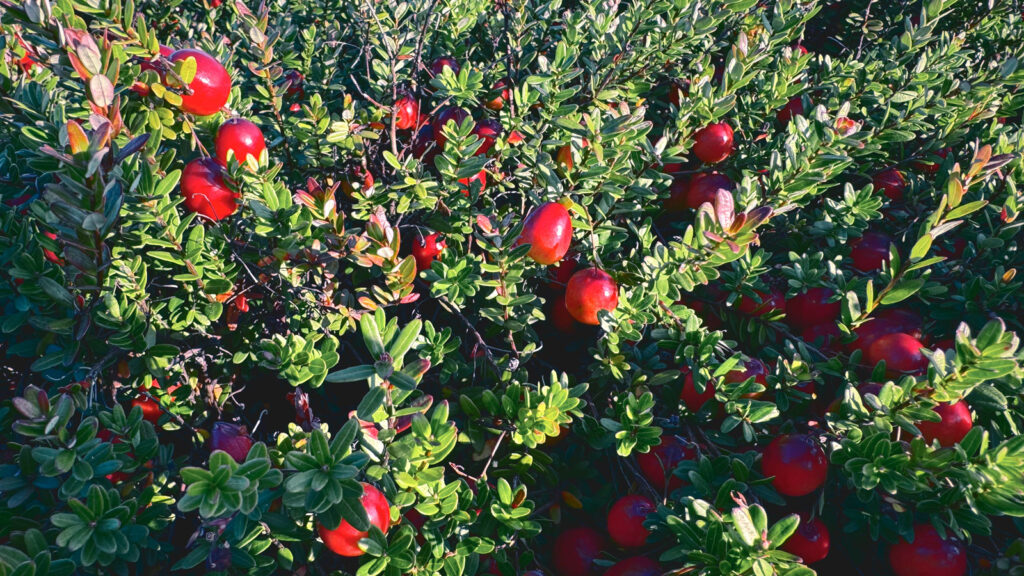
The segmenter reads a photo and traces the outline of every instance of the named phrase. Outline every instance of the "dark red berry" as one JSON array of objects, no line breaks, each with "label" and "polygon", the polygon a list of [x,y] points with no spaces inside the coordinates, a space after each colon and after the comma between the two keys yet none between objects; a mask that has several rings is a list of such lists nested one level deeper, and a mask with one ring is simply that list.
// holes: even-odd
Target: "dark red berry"
[{"label": "dark red berry", "polygon": [[702,162],[711,164],[720,162],[726,159],[734,150],[734,135],[732,127],[723,121],[705,127],[696,132],[694,136],[693,152]]},{"label": "dark red berry", "polygon": [[803,496],[816,490],[824,484],[827,474],[828,460],[820,445],[812,437],[801,435],[781,435],[773,440],[765,449],[762,459],[762,471],[765,476],[774,476],[772,483],[779,493],[788,496]]},{"label": "dark red berry", "polygon": [[621,547],[639,547],[645,544],[650,531],[644,527],[644,520],[657,509],[654,503],[643,495],[627,495],[615,502],[609,512],[607,519],[607,530],[613,541]]},{"label": "dark red berry", "polygon": [[855,239],[850,242],[853,265],[857,270],[864,272],[871,272],[880,270],[885,262],[889,261],[889,249],[892,239],[884,233],[867,231],[859,238]]},{"label": "dark red berry", "polygon": [[214,114],[221,110],[226,104],[229,98],[232,84],[230,76],[222,64],[207,53],[196,49],[183,49],[173,52],[169,58],[173,62],[182,61],[192,57],[196,63],[196,70],[194,78],[189,84],[190,94],[181,94],[182,101],[181,108],[186,112],[200,116],[206,116]]},{"label": "dark red berry", "polygon": [[889,549],[889,562],[895,576],[963,576],[967,571],[967,556],[965,547],[959,541],[951,539],[943,540],[932,524],[920,524],[915,527],[912,543],[902,539]]}]

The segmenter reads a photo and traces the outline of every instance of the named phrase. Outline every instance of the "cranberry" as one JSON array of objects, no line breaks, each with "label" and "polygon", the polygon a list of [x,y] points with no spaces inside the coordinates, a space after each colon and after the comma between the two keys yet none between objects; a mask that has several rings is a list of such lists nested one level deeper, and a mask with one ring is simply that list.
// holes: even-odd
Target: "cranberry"
[{"label": "cranberry", "polygon": [[851,350],[859,349],[865,352],[876,339],[884,335],[901,332],[923,341],[922,319],[912,311],[900,308],[890,308],[882,311],[852,331],[858,337],[851,345]]},{"label": "cranberry", "polygon": [[932,409],[942,418],[939,422],[923,421],[916,423],[925,441],[930,444],[937,439],[942,447],[949,447],[961,442],[971,429],[973,425],[973,421],[970,409],[963,400],[948,404],[940,404]]},{"label": "cranberry", "polygon": [[451,106],[442,110],[433,121],[433,130],[435,140],[439,147],[443,148],[448,139],[444,134],[443,127],[452,121],[458,129],[470,115],[466,110],[456,106]]},{"label": "cranberry", "polygon": [[621,547],[639,547],[644,545],[650,533],[643,525],[648,515],[654,512],[656,508],[655,504],[649,499],[640,495],[628,495],[615,502],[609,512],[607,519],[607,530],[613,541]]},{"label": "cranberry", "polygon": [[183,49],[173,52],[169,58],[173,62],[193,58],[196,63],[196,73],[189,85],[192,94],[183,94],[181,107],[185,112],[200,116],[208,116],[216,113],[224,107],[230,95],[231,87],[231,77],[221,63],[205,52],[195,49]]},{"label": "cranberry", "polygon": [[487,153],[493,146],[496,138],[501,135],[503,128],[499,121],[491,119],[484,119],[477,123],[471,133],[481,139],[481,143],[475,155],[482,155]]},{"label": "cranberry", "polygon": [[592,325],[599,325],[598,311],[602,310],[612,311],[618,306],[618,291],[616,282],[605,272],[596,268],[589,268],[576,272],[570,279],[566,288],[566,307],[571,315],[580,323]]},{"label": "cranberry", "polygon": [[808,521],[803,516],[797,530],[780,548],[785,551],[800,557],[805,564],[812,564],[822,560],[828,555],[830,544],[830,535],[826,525],[820,518],[815,518]]},{"label": "cranberry", "polygon": [[663,435],[659,444],[651,448],[650,452],[637,454],[637,463],[642,473],[655,489],[662,491],[674,491],[683,485],[683,479],[672,473],[681,461],[696,459],[697,454],[695,449],[675,436],[669,435]]},{"label": "cranberry", "polygon": [[833,343],[838,341],[842,334],[838,326],[834,321],[822,324],[817,324],[804,328],[801,332],[800,336],[803,341],[812,344],[820,343],[823,348],[827,349],[831,348]]},{"label": "cranberry", "polygon": [[218,221],[232,215],[238,208],[237,200],[239,195],[227,187],[223,175],[223,169],[213,158],[197,158],[187,164],[183,171],[180,184],[181,192],[185,198],[184,206],[191,212],[199,214],[214,221]]},{"label": "cranberry", "polygon": [[555,288],[564,289],[572,275],[578,269],[578,260],[574,259],[562,259],[556,264],[551,266],[548,271],[549,286]]},{"label": "cranberry", "polygon": [[943,162],[951,151],[951,147],[946,147],[937,151],[927,159],[913,161],[911,165],[914,169],[918,170],[925,174],[932,175],[936,174],[939,170]]},{"label": "cranberry", "polygon": [[815,287],[795,296],[786,302],[785,308],[787,321],[791,326],[800,329],[838,319],[841,309],[840,301],[830,301],[833,297],[834,293],[831,289],[823,287]]},{"label": "cranberry", "polygon": [[411,129],[416,126],[419,119],[419,104],[416,98],[410,95],[404,95],[396,101],[393,107],[393,114],[395,118],[395,125],[397,129],[404,130]]},{"label": "cranberry", "polygon": [[791,98],[784,107],[776,112],[776,120],[784,127],[796,116],[803,116],[805,112],[802,97],[798,95]]},{"label": "cranberry", "polygon": [[439,233],[435,232],[424,237],[418,235],[413,241],[412,254],[416,262],[417,271],[423,271],[429,269],[433,261],[437,260],[442,251],[446,248],[446,243],[441,237]]},{"label": "cranberry", "polygon": [[902,200],[907,185],[907,181],[903,174],[894,168],[888,168],[879,173],[874,176],[873,181],[874,188],[883,192],[886,197],[893,201],[898,201]]},{"label": "cranberry", "polygon": [[297,70],[290,70],[283,76],[287,86],[285,94],[288,97],[293,97],[300,98],[304,96],[304,77],[302,73]]},{"label": "cranberry", "polygon": [[920,351],[924,346],[919,340],[910,335],[903,333],[892,333],[878,337],[868,346],[865,356],[868,365],[873,367],[883,360],[886,364],[886,374],[890,377],[897,377],[906,373],[921,373],[927,368],[928,360]]},{"label": "cranberry", "polygon": [[558,576],[595,576],[601,572],[601,567],[595,564],[594,560],[598,558],[605,549],[606,541],[597,531],[586,527],[580,527],[561,533],[555,541],[553,558],[555,570]]},{"label": "cranberry", "polygon": [[548,318],[552,326],[560,332],[567,334],[575,333],[576,329],[576,322],[565,306],[565,296],[564,292],[560,292],[551,299],[549,305]]},{"label": "cranberry", "polygon": [[816,490],[824,484],[827,475],[828,463],[826,455],[820,446],[813,438],[802,435],[783,435],[774,439],[765,449],[762,460],[762,470],[765,476],[773,476],[773,485],[779,493],[789,496],[803,496]]},{"label": "cranberry", "polygon": [[607,570],[603,576],[660,576],[664,571],[659,563],[645,556],[636,556],[619,561]]},{"label": "cranberry", "polygon": [[695,210],[705,203],[714,205],[719,191],[730,192],[734,189],[734,183],[726,176],[717,172],[706,172],[696,174],[690,179],[686,195],[685,203],[687,207]]},{"label": "cranberry", "polygon": [[443,56],[434,60],[431,65],[430,68],[433,75],[440,75],[445,67],[450,68],[454,75],[458,75],[461,69],[460,65],[457,60],[450,56]]},{"label": "cranberry", "polygon": [[568,211],[562,204],[555,202],[548,202],[533,210],[525,219],[522,232],[516,244],[527,244],[531,246],[527,255],[536,262],[545,265],[550,265],[562,260],[571,245],[573,230],[571,218]]},{"label": "cranberry", "polygon": [[249,154],[259,163],[262,155],[266,148],[264,136],[259,127],[247,119],[237,117],[225,121],[218,130],[215,141],[216,156],[223,167],[228,165],[228,151],[233,152],[235,159],[240,163],[245,163]]},{"label": "cranberry", "polygon": [[[688,207],[687,200],[687,194],[689,187],[689,180],[685,177],[681,176],[674,178],[669,188],[669,196],[663,202],[664,209],[671,213],[678,213],[683,212]],[[568,157],[569,170],[571,168],[571,151]],[[561,158],[562,154],[560,148],[558,161],[564,165]]]},{"label": "cranberry", "polygon": [[[730,371],[723,378],[723,383],[728,384],[736,384],[744,382],[750,378],[754,378],[754,383],[767,387],[767,376],[769,371],[767,366],[761,360],[754,358],[744,361],[744,368]],[[755,399],[763,395],[763,391],[746,393],[741,397]]]},{"label": "cranberry", "polygon": [[482,170],[470,177],[459,179],[458,182],[463,195],[468,197],[473,183],[478,182],[480,186],[480,192],[482,192],[486,189],[487,183],[487,175],[486,170]]},{"label": "cranberry", "polygon": [[356,164],[350,167],[347,172],[347,177],[340,182],[340,187],[347,198],[354,199],[356,190],[355,186],[360,185],[359,189],[365,197],[375,184],[375,179],[372,173],[361,165]]},{"label": "cranberry", "polygon": [[720,122],[705,127],[696,132],[694,139],[693,152],[702,162],[710,164],[721,162],[730,156],[734,149],[734,136],[733,129],[726,122]]},{"label": "cranberry", "polygon": [[[328,528],[322,524],[318,524],[318,532],[325,545],[336,554],[347,557],[356,557],[365,554],[358,546],[359,541],[368,536],[368,532],[357,530],[345,520],[342,520],[339,526],[333,529]],[[371,524],[386,534],[390,526],[390,506],[383,493],[375,487],[366,483],[362,483],[363,493],[359,501],[365,510]]]},{"label": "cranberry", "polygon": [[[148,421],[155,425],[159,423],[159,419],[163,412],[158,402],[141,394],[131,401],[131,409],[137,406],[141,408],[144,420]],[[161,389],[158,382],[154,377],[148,386],[143,386],[143,390],[148,391],[154,389]],[[168,390],[172,391],[177,388],[176,386]]]},{"label": "cranberry", "polygon": [[696,387],[693,376],[691,371],[686,370],[684,382],[680,397],[688,410],[695,413],[699,411],[706,403],[714,398],[716,391],[714,382],[709,380],[705,384],[705,388],[703,393],[698,393]]},{"label": "cranberry", "polygon": [[238,463],[244,462],[253,444],[253,440],[244,426],[227,422],[219,421],[214,423],[211,438],[211,450],[215,451],[219,450],[227,453]]},{"label": "cranberry", "polygon": [[944,540],[931,524],[920,524],[914,527],[914,535],[912,543],[902,539],[889,549],[889,562],[895,576],[963,576],[967,571],[967,556],[965,548],[960,542],[952,539]]},{"label": "cranberry", "polygon": [[857,270],[864,272],[873,272],[881,269],[884,263],[889,262],[889,249],[892,239],[884,233],[868,231],[860,237],[850,242],[853,265]]},{"label": "cranberry", "polygon": [[[45,248],[43,250],[45,259],[50,262],[59,266],[63,266],[66,262],[53,251]],[[43,233],[43,235],[53,241],[57,241],[58,237],[56,233],[47,231]]]},{"label": "cranberry", "polygon": [[437,154],[440,147],[434,145],[436,141],[434,129],[429,122],[420,128],[414,138],[412,146],[412,152],[413,156],[422,160],[428,162]]},{"label": "cranberry", "polygon": [[511,81],[507,78],[503,78],[494,84],[491,91],[494,96],[484,104],[486,108],[497,111],[502,109],[505,101],[509,100],[510,96],[510,89]]}]

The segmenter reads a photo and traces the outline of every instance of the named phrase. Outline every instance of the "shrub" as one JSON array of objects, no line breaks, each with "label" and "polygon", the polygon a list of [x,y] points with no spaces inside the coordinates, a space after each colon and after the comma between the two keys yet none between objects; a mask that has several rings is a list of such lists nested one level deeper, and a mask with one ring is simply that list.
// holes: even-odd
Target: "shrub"
[{"label": "shrub", "polygon": [[[1022,13],[1018,2],[826,0],[756,0],[281,2],[28,0],[2,3],[0,99],[0,353],[9,393],[0,408],[0,574],[445,574],[815,574],[1022,574],[1024,501],[1022,407],[1021,203]],[[631,493],[612,532],[629,551],[608,544],[607,511]]]}]

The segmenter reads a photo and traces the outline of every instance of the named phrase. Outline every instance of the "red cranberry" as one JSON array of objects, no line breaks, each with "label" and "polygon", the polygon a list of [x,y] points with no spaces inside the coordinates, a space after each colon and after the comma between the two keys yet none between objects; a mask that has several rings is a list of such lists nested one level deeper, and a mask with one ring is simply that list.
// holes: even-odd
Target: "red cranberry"
[{"label": "red cranberry", "polygon": [[418,235],[413,241],[412,254],[416,262],[417,271],[423,271],[429,269],[433,261],[437,260],[442,251],[446,248],[446,244],[440,234],[436,232],[423,237]]},{"label": "red cranberry", "polygon": [[696,450],[675,436],[669,435],[663,435],[659,444],[651,448],[650,452],[637,454],[637,463],[641,471],[654,488],[661,491],[674,491],[683,485],[683,479],[672,473],[679,463],[685,460],[694,460],[697,456]]},{"label": "red cranberry", "polygon": [[461,69],[460,65],[457,60],[450,56],[443,56],[434,60],[430,67],[431,71],[434,75],[438,75],[442,74],[444,68],[446,67],[450,68],[454,75],[458,75]]},{"label": "red cranberry", "polygon": [[913,168],[925,174],[932,175],[936,174],[939,170],[943,162],[951,151],[951,147],[946,147],[937,151],[932,155],[925,159],[912,161],[911,165]]},{"label": "red cranberry", "polygon": [[694,136],[693,152],[702,162],[710,164],[721,162],[730,156],[734,149],[734,133],[730,125],[724,122],[720,122],[705,127],[698,131]]},{"label": "red cranberry", "polygon": [[748,316],[761,316],[781,310],[784,310],[786,305],[784,292],[777,289],[772,289],[769,295],[759,290],[755,291],[759,300],[759,302],[752,298],[745,296],[741,296],[737,301],[737,310],[741,313]]},{"label": "red cranberry", "polygon": [[604,310],[611,312],[617,308],[618,302],[618,290],[616,282],[605,272],[596,268],[589,268],[575,272],[566,286],[566,308],[575,319],[583,324],[596,325],[600,324],[598,312]]},{"label": "red cranberry", "polygon": [[524,221],[522,233],[516,244],[530,244],[530,250],[527,255],[536,262],[545,265],[550,265],[562,260],[571,245],[573,230],[571,218],[567,209],[561,204],[557,202],[548,202],[531,211]]},{"label": "red cranberry", "polygon": [[263,153],[266,149],[264,135],[258,126],[247,119],[236,117],[225,121],[218,130],[215,140],[215,148],[217,157],[222,166],[228,166],[228,151],[233,152],[236,161],[244,164],[248,156],[252,155],[258,164]]},{"label": "red cranberry", "polygon": [[889,562],[895,576],[963,576],[967,571],[967,556],[965,548],[960,542],[952,539],[944,540],[931,524],[920,524],[914,527],[914,535],[912,543],[902,539],[889,549]]},{"label": "red cranberry", "polygon": [[694,413],[698,412],[706,403],[714,398],[716,391],[714,382],[710,380],[705,383],[704,393],[698,393],[696,387],[692,372],[684,369],[686,373],[683,386],[680,397],[687,409]]},{"label": "red cranberry", "polygon": [[433,121],[433,130],[435,140],[439,147],[443,148],[448,138],[444,135],[443,127],[453,121],[456,127],[460,127],[470,115],[466,110],[456,106],[450,106],[441,111]]},{"label": "red cranberry", "polygon": [[484,119],[477,123],[472,132],[476,136],[482,141],[475,155],[482,155],[487,153],[493,146],[496,138],[501,135],[503,128],[499,121],[491,119]]},{"label": "red cranberry", "polygon": [[604,552],[606,544],[605,539],[597,531],[590,528],[581,527],[566,531],[559,535],[555,542],[553,559],[556,572],[559,576],[596,576],[601,572],[601,568],[593,562]]},{"label": "red cranberry", "polygon": [[621,547],[642,547],[651,532],[643,526],[647,516],[654,512],[656,508],[655,504],[649,499],[640,495],[628,495],[615,502],[609,512],[607,519],[607,529],[613,541]]},{"label": "red cranberry", "polygon": [[[744,382],[750,378],[754,378],[754,383],[767,387],[767,376],[769,371],[767,366],[761,360],[754,358],[744,361],[744,368],[730,371],[723,378],[723,383],[728,384],[735,384]],[[744,398],[756,399],[763,395],[763,392],[753,392],[747,393],[742,396]]]},{"label": "red cranberry", "polygon": [[831,321],[838,319],[841,309],[840,301],[830,301],[833,297],[834,293],[831,289],[823,287],[815,287],[795,296],[786,302],[786,320],[791,326],[800,329]]},{"label": "red cranberry", "polygon": [[244,426],[228,422],[218,421],[213,426],[211,441],[211,450],[215,451],[219,450],[228,453],[235,461],[240,463],[245,461],[253,444],[253,440]]},{"label": "red cranberry", "polygon": [[898,201],[902,200],[907,185],[907,181],[901,172],[894,168],[888,168],[879,173],[874,176],[873,181],[874,188],[883,192],[886,197],[893,201]]},{"label": "red cranberry", "polygon": [[[365,554],[358,546],[359,541],[368,536],[368,532],[360,531],[343,519],[337,528],[329,529],[322,524],[318,524],[318,532],[325,545],[336,554],[347,557],[356,557]],[[363,493],[360,499],[360,503],[365,510],[371,525],[375,526],[386,534],[390,526],[390,506],[383,493],[375,487],[366,483],[362,483]]]},{"label": "red cranberry", "polygon": [[788,496],[804,496],[816,490],[824,484],[827,475],[828,463],[826,455],[815,439],[802,435],[783,435],[774,439],[765,449],[762,460],[762,470],[765,476],[774,476],[773,485],[779,493]]},{"label": "red cranberry", "polygon": [[804,107],[802,97],[798,95],[791,98],[783,108],[777,111],[776,116],[777,121],[784,127],[796,116],[804,116]]},{"label": "red cranberry", "polygon": [[973,422],[970,409],[963,400],[950,404],[940,404],[932,409],[942,418],[939,422],[923,421],[916,423],[925,441],[930,444],[937,439],[942,447],[949,447],[961,442],[972,428]]},{"label": "red cranberry", "polygon": [[509,100],[511,95],[509,87],[511,84],[511,80],[507,78],[503,78],[494,84],[491,91],[493,95],[492,99],[485,102],[485,107],[491,110],[500,110],[503,108],[505,101]]},{"label": "red cranberry", "polygon": [[396,101],[393,107],[393,114],[395,118],[395,128],[402,130],[407,130],[415,127],[419,119],[419,103],[416,98],[410,95],[404,95]]},{"label": "red cranberry", "polygon": [[714,205],[719,191],[731,192],[735,184],[726,176],[717,172],[703,172],[695,175],[690,179],[685,199],[686,207],[696,210],[705,202]]},{"label": "red cranberry", "polygon": [[223,175],[223,168],[213,158],[197,158],[187,164],[182,173],[180,184],[181,192],[185,198],[184,206],[191,212],[200,214],[214,221],[218,221],[232,215],[237,209],[239,195],[227,187]]},{"label": "red cranberry", "polygon": [[797,530],[780,548],[785,551],[800,557],[805,564],[812,564],[822,560],[828,555],[830,544],[830,535],[826,525],[820,518],[815,518],[810,521],[803,517]]},{"label": "red cranberry", "polygon": [[892,239],[884,233],[868,231],[860,237],[850,242],[851,252],[854,268],[863,272],[873,272],[881,269],[884,263],[889,262],[889,249]]},{"label": "red cranberry", "polygon": [[224,107],[230,95],[231,85],[231,77],[221,63],[205,52],[195,49],[184,49],[173,52],[169,58],[173,62],[181,61],[192,57],[196,63],[196,73],[189,85],[192,94],[183,94],[181,107],[185,112],[200,116],[208,116],[216,113]]},{"label": "red cranberry", "polygon": [[886,374],[893,378],[908,373],[921,373],[927,368],[928,360],[920,351],[924,346],[919,340],[910,335],[902,333],[894,333],[881,336],[874,340],[868,348],[865,354],[865,358],[868,365],[873,367],[883,360],[886,364]]}]

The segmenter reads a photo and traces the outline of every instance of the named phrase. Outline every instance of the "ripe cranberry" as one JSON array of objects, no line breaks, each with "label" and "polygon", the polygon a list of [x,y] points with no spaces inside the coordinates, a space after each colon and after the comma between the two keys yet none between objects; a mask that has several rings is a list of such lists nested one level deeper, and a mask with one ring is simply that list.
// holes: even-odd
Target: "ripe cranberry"
[{"label": "ripe cranberry", "polygon": [[730,156],[734,149],[734,133],[730,125],[724,122],[720,122],[706,126],[698,131],[694,136],[693,152],[702,162],[710,164],[721,162]]},{"label": "ripe cranberry", "polygon": [[830,301],[834,294],[833,290],[823,287],[815,287],[795,296],[786,302],[785,309],[787,322],[795,328],[802,329],[815,325],[836,320],[840,316],[841,306],[839,301]]},{"label": "ripe cranberry", "polygon": [[218,130],[215,141],[216,156],[223,167],[228,165],[228,152],[232,151],[238,163],[245,163],[248,156],[252,155],[258,163],[266,148],[264,136],[258,126],[247,119],[236,117],[225,121]]},{"label": "ripe cranberry", "polygon": [[857,338],[851,345],[851,350],[858,349],[866,352],[869,347],[877,338],[889,334],[901,332],[923,341],[924,337],[921,318],[912,311],[901,308],[890,308],[882,311],[853,331]]},{"label": "ripe cranberry", "polygon": [[[318,524],[318,532],[325,545],[338,555],[349,557],[361,556],[364,552],[358,547],[358,542],[368,536],[368,532],[359,531],[343,519],[336,529],[329,529],[322,524]],[[390,526],[390,506],[384,495],[375,487],[366,483],[362,483],[363,491],[360,502],[365,510],[371,524],[386,534]]]},{"label": "ripe cranberry", "polygon": [[574,166],[574,160],[571,145],[564,145],[559,148],[556,154],[556,162],[564,167],[565,171],[568,172],[572,170]]},{"label": "ripe cranberry", "polygon": [[433,75],[438,75],[442,74],[444,68],[447,67],[452,70],[453,74],[458,75],[461,69],[460,65],[457,60],[450,56],[443,56],[434,60],[431,65],[430,68]]},{"label": "ripe cranberry", "polygon": [[737,310],[741,313],[748,316],[763,316],[770,313],[785,309],[786,304],[784,291],[777,289],[772,289],[769,295],[759,290],[755,291],[760,301],[759,303],[752,298],[745,296],[741,296],[737,302]]},{"label": "ripe cranberry", "polygon": [[288,97],[302,98],[304,95],[304,77],[302,73],[297,70],[290,70],[283,76],[287,86],[285,94]]},{"label": "ripe cranberry", "polygon": [[[138,406],[142,409],[143,419],[152,423],[155,425],[158,424],[162,411],[158,402],[144,395],[140,395],[131,401],[131,408]],[[148,386],[142,388],[147,391],[154,389],[161,389],[158,381],[154,378]],[[175,387],[168,390],[172,392]]]},{"label": "ripe cranberry", "polygon": [[578,260],[574,259],[562,259],[556,264],[550,267],[548,271],[548,285],[553,288],[564,290],[569,280],[578,267]]},{"label": "ripe cranberry", "polygon": [[571,244],[573,231],[571,218],[567,209],[561,204],[557,202],[548,202],[531,211],[524,221],[522,233],[516,244],[530,244],[530,249],[527,255],[536,262],[545,265],[550,265],[560,261],[566,254]]},{"label": "ripe cranberry", "polygon": [[643,496],[634,494],[625,496],[614,503],[607,516],[607,530],[613,541],[621,547],[639,547],[644,545],[650,532],[643,524],[649,514],[653,513],[656,508],[654,502]]},{"label": "ripe cranberry", "polygon": [[486,108],[497,111],[502,109],[505,101],[509,100],[510,96],[510,89],[511,81],[507,78],[503,78],[496,82],[492,88],[493,98],[484,104]]},{"label": "ripe cranberry", "polygon": [[475,155],[482,155],[487,153],[492,147],[496,139],[501,135],[503,128],[499,121],[492,119],[485,119],[476,123],[472,133],[483,141],[482,142]]},{"label": "ripe cranberry", "polygon": [[419,235],[413,240],[413,244],[411,252],[416,262],[417,271],[423,271],[429,269],[433,261],[438,259],[438,257],[446,247],[446,243],[441,237],[439,233],[435,232],[424,237]]},{"label": "ripe cranberry", "polygon": [[892,239],[884,233],[868,231],[860,237],[850,242],[853,265],[857,270],[864,272],[873,272],[881,269],[884,263],[889,262],[889,249]]},{"label": "ripe cranberry", "polygon": [[912,161],[911,166],[915,169],[927,174],[932,175],[938,172],[942,163],[951,151],[951,147],[946,147],[937,151],[926,159]]},{"label": "ripe cranberry", "polygon": [[801,332],[800,336],[803,341],[812,344],[820,343],[824,349],[830,349],[833,343],[838,341],[842,334],[838,326],[835,322],[827,322],[829,323],[818,324],[804,328]]},{"label": "ripe cranberry", "polygon": [[395,125],[397,129],[404,130],[410,129],[415,127],[419,119],[419,104],[416,98],[410,95],[404,95],[396,101],[393,107],[393,114],[395,117]]},{"label": "ripe cranberry", "polygon": [[776,120],[784,127],[796,116],[803,116],[805,112],[802,97],[798,95],[791,98],[784,107],[776,112]]},{"label": "ripe cranberry", "polygon": [[841,136],[848,136],[856,132],[858,127],[856,121],[844,116],[842,117],[838,117],[835,121],[835,129]]},{"label": "ripe cranberry", "polygon": [[650,452],[637,454],[637,463],[642,473],[655,489],[662,491],[674,491],[683,485],[683,479],[672,473],[679,463],[683,461],[696,459],[697,454],[695,449],[675,436],[669,435],[663,435],[659,444],[651,448]]},{"label": "ripe cranberry", "polygon": [[[158,65],[151,60],[144,60],[140,62],[140,68],[142,72],[149,71],[153,71],[157,73],[162,84],[165,80],[165,73],[162,67]],[[140,82],[136,82],[131,89],[142,96],[148,95],[150,91],[149,85]],[[174,49],[164,45],[159,45],[159,52],[161,57],[168,58],[173,54]]]},{"label": "ripe cranberry", "polygon": [[471,115],[465,110],[456,106],[450,106],[442,110],[432,122],[435,141],[442,149],[447,141],[447,137],[444,134],[443,127],[450,122],[454,122],[456,127],[461,127],[462,123]]},{"label": "ripe cranberry", "polygon": [[596,268],[589,268],[576,272],[570,279],[566,288],[566,307],[570,314],[580,323],[592,325],[599,325],[598,312],[601,310],[612,311],[618,306],[618,292],[616,282],[605,272]]},{"label": "ripe cranberry", "polygon": [[781,435],[773,440],[765,449],[762,459],[762,470],[765,476],[774,476],[773,485],[780,494],[791,496],[803,496],[814,491],[823,485],[826,479],[828,466],[827,458],[821,447],[813,438],[802,435]]},{"label": "ripe cranberry", "polygon": [[719,190],[730,192],[734,189],[734,183],[726,176],[717,172],[703,172],[695,175],[690,179],[685,199],[685,203],[687,207],[695,210],[706,202],[714,205]]},{"label": "ripe cranberry", "polygon": [[[741,370],[733,370],[727,373],[723,378],[723,383],[728,384],[742,383],[751,378],[754,378],[754,383],[767,387],[767,375],[769,371],[767,366],[760,360],[752,357],[744,362],[744,368]],[[741,397],[754,399],[763,395],[763,392],[749,392]]]},{"label": "ripe cranberry", "polygon": [[716,389],[713,381],[706,381],[703,393],[698,393],[696,387],[693,376],[691,371],[686,370],[683,387],[681,392],[680,397],[687,409],[695,413],[699,411],[706,403],[715,397]]},{"label": "ripe cranberry", "polygon": [[211,441],[211,451],[219,450],[228,453],[235,461],[240,463],[245,461],[253,444],[253,440],[244,426],[228,422],[218,421],[213,426]]},{"label": "ripe cranberry", "polygon": [[189,87],[191,94],[183,94],[181,107],[185,112],[200,116],[208,116],[214,114],[223,108],[228,100],[231,88],[231,77],[221,63],[205,52],[195,49],[176,50],[169,58],[173,62],[181,61],[190,58],[194,58],[196,63],[196,73]]},{"label": "ripe cranberry", "polygon": [[914,535],[912,543],[902,539],[889,549],[889,562],[895,576],[963,576],[967,571],[967,556],[965,548],[960,542],[952,539],[944,540],[931,524],[920,524],[914,527]]},{"label": "ripe cranberry", "polygon": [[660,576],[663,572],[661,565],[657,562],[645,556],[636,556],[619,561],[606,571],[603,576]]},{"label": "ripe cranberry", "polygon": [[921,373],[927,368],[928,360],[920,351],[924,346],[919,340],[910,335],[903,333],[891,333],[876,338],[867,349],[865,356],[867,364],[872,367],[882,361],[886,362],[886,375],[894,378],[906,373]]},{"label": "ripe cranberry", "polygon": [[470,177],[459,179],[458,182],[461,186],[460,188],[464,196],[469,196],[471,186],[473,182],[479,182],[480,188],[480,192],[482,192],[486,189],[487,183],[487,175],[486,170],[482,170]]},{"label": "ripe cranberry", "polygon": [[883,192],[886,197],[893,201],[898,201],[902,200],[907,184],[907,181],[901,172],[894,168],[889,168],[880,172],[873,177],[873,184],[875,189]]},{"label": "ripe cranberry", "polygon": [[414,138],[412,146],[412,152],[413,156],[422,160],[428,162],[437,154],[440,147],[434,145],[436,141],[434,129],[429,122],[420,128]]},{"label": "ripe cranberry", "polygon": [[[57,255],[54,251],[44,248],[43,251],[45,259],[50,262],[59,266],[63,266],[65,262],[62,258]],[[44,236],[52,240],[56,241],[58,237],[56,233],[48,231],[44,232]]]},{"label": "ripe cranberry", "polygon": [[555,541],[553,558],[555,570],[558,576],[595,576],[601,572],[601,568],[593,562],[605,551],[606,542],[603,536],[595,530],[587,527],[581,527],[566,531],[560,534]]},{"label": "ripe cranberry", "polygon": [[924,439],[930,445],[936,438],[942,447],[949,447],[961,442],[971,429],[973,425],[973,421],[970,409],[964,401],[961,400],[951,404],[940,404],[932,409],[942,418],[939,422],[923,421],[916,423]]},{"label": "ripe cranberry", "polygon": [[811,520],[802,517],[796,532],[780,546],[782,550],[800,557],[805,564],[812,564],[822,560],[828,555],[830,544],[830,535],[826,525],[819,517]]},{"label": "ripe cranberry", "polygon": [[573,334],[576,330],[576,321],[568,311],[565,305],[565,296],[564,292],[560,292],[551,298],[548,311],[548,318],[552,326],[560,332],[567,334]]},{"label": "ripe cranberry", "polygon": [[375,179],[372,173],[361,165],[357,164],[350,167],[347,172],[347,177],[340,182],[340,188],[347,198],[354,199],[356,190],[355,186],[358,184],[363,195],[368,195],[375,183]]},{"label": "ripe cranberry", "polygon": [[189,212],[197,213],[214,221],[218,221],[233,214],[238,208],[237,200],[240,196],[228,188],[224,180],[222,167],[212,158],[197,158],[187,164],[183,171],[180,184],[181,191],[185,199],[184,205]]}]

